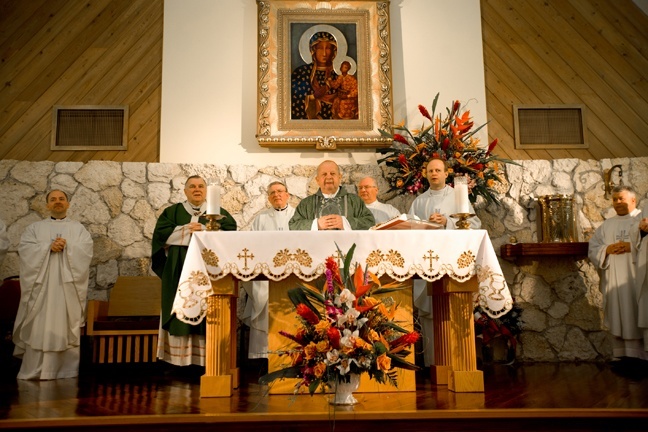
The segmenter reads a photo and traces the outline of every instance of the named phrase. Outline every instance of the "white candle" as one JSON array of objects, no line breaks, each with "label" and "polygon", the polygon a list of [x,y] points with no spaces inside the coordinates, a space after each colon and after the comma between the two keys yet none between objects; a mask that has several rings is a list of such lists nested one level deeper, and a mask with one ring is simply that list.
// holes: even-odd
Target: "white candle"
[{"label": "white candle", "polygon": [[469,206],[468,188],[467,181],[467,177],[459,176],[454,178],[455,199],[456,213],[470,213]]},{"label": "white candle", "polygon": [[207,187],[207,199],[206,197],[207,205],[207,215],[215,215],[220,214],[220,186],[216,184],[209,184]]}]

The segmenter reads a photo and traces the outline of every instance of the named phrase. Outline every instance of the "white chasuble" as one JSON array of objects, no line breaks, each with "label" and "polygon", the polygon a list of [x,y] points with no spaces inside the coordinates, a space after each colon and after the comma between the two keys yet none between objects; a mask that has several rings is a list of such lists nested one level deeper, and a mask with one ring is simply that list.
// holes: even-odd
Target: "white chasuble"
[{"label": "white chasuble", "polygon": [[[637,217],[641,212],[636,209],[628,215],[622,216],[615,216],[605,221],[595,232],[589,243],[588,255],[590,260],[596,267],[600,276],[600,289],[603,295],[604,324],[616,338],[613,350],[614,357],[628,356],[648,359],[648,354],[643,348],[643,333],[638,326],[638,306],[637,295],[640,289],[636,279],[636,269],[637,247],[639,234]],[[634,245],[629,253],[605,255],[607,246],[620,241],[628,242]]]},{"label": "white chasuble", "polygon": [[[85,325],[89,268],[93,253],[93,242],[91,236],[80,223],[74,221],[48,219],[28,226],[21,238],[19,249],[21,298],[14,327],[13,339],[16,346],[13,354],[23,359],[18,379],[52,379],[73,377],[78,375],[81,327]],[[67,240],[63,252],[50,252],[51,243],[59,236]]]}]

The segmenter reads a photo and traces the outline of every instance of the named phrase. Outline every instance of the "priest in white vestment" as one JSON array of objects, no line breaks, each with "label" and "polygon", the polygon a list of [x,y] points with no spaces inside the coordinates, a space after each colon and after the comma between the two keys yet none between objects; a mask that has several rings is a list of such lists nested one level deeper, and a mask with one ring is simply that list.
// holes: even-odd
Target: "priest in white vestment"
[{"label": "priest in white vestment", "polygon": [[401,214],[399,210],[389,204],[383,203],[377,200],[378,188],[374,177],[366,176],[358,184],[358,194],[365,203],[366,207],[370,210],[374,217],[376,224],[382,223],[399,216]]},{"label": "priest in white vestment", "polygon": [[[248,296],[242,320],[250,328],[248,358],[268,358],[268,315],[269,281],[264,281],[243,282],[242,286]],[[288,223],[296,210],[288,204],[290,195],[284,183],[276,181],[269,184],[267,189],[268,199],[271,207],[258,214],[254,220],[252,226],[252,231],[289,231]]]},{"label": "priest in white vestment", "polygon": [[638,326],[643,335],[644,351],[648,351],[648,207],[645,207],[640,216],[639,227],[639,245],[637,261],[637,275],[638,291],[637,295],[638,305]]},{"label": "priest in white vestment", "polygon": [[636,247],[639,241],[638,218],[641,212],[636,207],[636,194],[631,187],[622,185],[614,188],[612,194],[612,202],[616,215],[606,220],[598,227],[589,243],[588,257],[598,270],[600,277],[600,289],[603,295],[604,323],[614,337],[613,356],[619,358],[630,357],[648,360],[648,356],[643,343],[643,333],[638,325],[638,294],[641,286],[636,277]]},{"label": "priest in white vestment", "polygon": [[[449,174],[446,162],[439,158],[433,158],[428,161],[425,174],[429,184],[429,189],[416,198],[413,202],[408,213],[411,216],[437,223],[448,229],[455,229],[456,219],[449,216],[457,213],[454,188],[446,184],[446,180]],[[432,297],[427,295],[427,282],[416,278],[413,283],[413,303],[418,309],[418,316],[424,344],[424,357],[425,365],[428,366],[434,363],[434,352],[432,304]],[[468,219],[472,229],[481,229],[481,221],[476,215]],[[469,203],[469,213],[475,214],[474,208]]]},{"label": "priest in white vestment", "polygon": [[23,359],[17,379],[46,380],[76,377],[79,370],[81,330],[85,323],[90,264],[93,254],[93,241],[87,230],[78,222],[66,219],[69,202],[67,196],[63,191],[53,190],[46,197],[50,218],[29,225],[23,234],[19,245],[21,298],[14,327],[13,338],[15,345],[14,355]]}]

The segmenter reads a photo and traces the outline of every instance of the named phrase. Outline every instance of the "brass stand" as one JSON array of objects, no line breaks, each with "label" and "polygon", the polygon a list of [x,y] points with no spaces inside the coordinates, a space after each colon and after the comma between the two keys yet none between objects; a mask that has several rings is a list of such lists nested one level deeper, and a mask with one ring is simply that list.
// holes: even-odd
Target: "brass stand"
[{"label": "brass stand", "polygon": [[459,219],[455,224],[457,229],[470,229],[470,223],[466,220],[471,217],[475,216],[475,214],[469,213],[455,213],[457,214],[452,214],[450,215],[451,217]]},{"label": "brass stand", "polygon": [[219,231],[221,227],[221,224],[217,221],[224,218],[225,216],[218,214],[210,215],[208,214],[204,216],[209,220],[206,224],[206,230],[209,231]]}]

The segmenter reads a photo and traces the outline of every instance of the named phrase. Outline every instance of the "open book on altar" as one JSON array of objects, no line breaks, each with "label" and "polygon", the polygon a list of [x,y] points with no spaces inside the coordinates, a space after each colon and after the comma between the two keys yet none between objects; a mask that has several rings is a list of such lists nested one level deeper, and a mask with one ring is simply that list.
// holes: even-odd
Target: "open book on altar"
[{"label": "open book on altar", "polygon": [[370,228],[370,230],[419,230],[442,229],[445,227],[440,224],[419,219],[404,213],[399,216],[393,218],[385,222],[377,224]]}]

